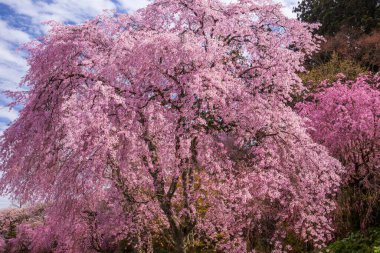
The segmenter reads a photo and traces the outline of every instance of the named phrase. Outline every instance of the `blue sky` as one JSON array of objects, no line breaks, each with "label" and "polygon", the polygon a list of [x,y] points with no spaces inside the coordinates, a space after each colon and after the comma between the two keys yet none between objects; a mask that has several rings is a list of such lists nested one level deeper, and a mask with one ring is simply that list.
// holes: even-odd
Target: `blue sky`
[{"label": "blue sky", "polygon": [[[99,14],[106,9],[115,9],[120,12],[131,12],[148,4],[149,0],[0,0],[0,90],[21,90],[18,84],[27,71],[27,64],[23,56],[22,52],[17,50],[22,44],[27,42],[46,33],[47,27],[41,23],[48,20],[53,20],[65,23],[79,23],[91,18]],[[4,96],[0,94],[0,135],[7,127],[11,122],[17,118],[18,114],[17,110],[10,110],[4,106],[10,101]],[[291,10],[296,4],[298,0],[276,0],[284,5],[283,11],[288,16],[294,18],[295,14]],[[10,201],[4,196],[0,198],[0,208],[12,206]],[[223,0],[227,3],[235,0]]]}]

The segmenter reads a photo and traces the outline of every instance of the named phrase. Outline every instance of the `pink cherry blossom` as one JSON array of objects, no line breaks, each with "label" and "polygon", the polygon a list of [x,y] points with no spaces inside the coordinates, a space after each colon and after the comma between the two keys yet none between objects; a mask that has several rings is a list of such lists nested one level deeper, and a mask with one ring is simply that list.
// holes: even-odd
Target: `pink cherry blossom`
[{"label": "pink cherry blossom", "polygon": [[320,246],[332,238],[331,214],[335,206],[333,198],[340,184],[341,165],[321,145],[314,143],[306,131],[302,118],[285,105],[294,89],[304,89],[296,73],[303,70],[302,64],[306,57],[317,50],[319,38],[310,33],[316,26],[289,19],[282,14],[279,6],[270,2],[243,0],[228,5],[215,0],[157,0],[134,14],[105,14],[80,25],[63,25],[52,23],[49,35],[28,45],[30,69],[23,82],[31,88],[27,94],[15,96],[24,106],[19,118],[3,133],[0,150],[2,178],[0,184],[2,191],[29,203],[44,203],[46,207],[45,219],[35,243],[39,248],[55,240],[54,252],[98,252],[126,241],[127,247],[146,252],[152,252],[152,243],[158,235],[164,235],[171,252],[186,252],[196,238],[205,240],[223,252],[249,252],[254,250],[248,238],[269,220],[275,224],[270,236],[276,250],[287,251],[282,241],[285,227],[303,240]]},{"label": "pink cherry blossom", "polygon": [[322,86],[320,91],[312,96],[312,101],[301,103],[297,105],[300,114],[306,116],[309,120],[307,124],[310,128],[309,131],[315,141],[325,146],[329,149],[330,154],[340,160],[346,169],[345,186],[355,190],[358,193],[372,195],[373,197],[355,199],[355,205],[360,208],[359,214],[362,228],[366,227],[376,211],[380,201],[378,195],[380,180],[380,159],[379,155],[380,145],[380,93],[379,89],[380,85],[380,77],[377,75],[373,76],[363,75],[352,81],[339,80],[331,85],[326,83]]}]

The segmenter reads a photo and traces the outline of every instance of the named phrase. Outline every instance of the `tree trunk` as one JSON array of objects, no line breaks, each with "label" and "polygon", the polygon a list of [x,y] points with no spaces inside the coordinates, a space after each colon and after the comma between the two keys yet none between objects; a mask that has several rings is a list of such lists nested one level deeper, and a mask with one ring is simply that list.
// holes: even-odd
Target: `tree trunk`
[{"label": "tree trunk", "polygon": [[174,234],[175,248],[175,253],[186,253],[185,244],[185,238],[182,233],[176,233],[178,234]]}]

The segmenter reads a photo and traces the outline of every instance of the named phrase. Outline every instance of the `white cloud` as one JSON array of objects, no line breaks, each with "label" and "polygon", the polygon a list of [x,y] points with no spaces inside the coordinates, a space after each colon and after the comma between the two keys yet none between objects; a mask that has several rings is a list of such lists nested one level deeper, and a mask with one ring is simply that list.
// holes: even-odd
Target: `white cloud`
[{"label": "white cloud", "polygon": [[0,64],[5,63],[15,64],[19,67],[23,67],[26,66],[24,61],[24,58],[19,55],[16,49],[12,48],[13,47],[9,45],[0,39]]},{"label": "white cloud", "polygon": [[4,20],[0,20],[0,36],[1,40],[6,41],[12,43],[24,43],[30,40],[30,35],[22,31],[15,29],[11,28]]},{"label": "white cloud", "polygon": [[22,76],[26,73],[27,67],[26,60],[22,57],[20,52],[16,50],[17,47],[31,39],[30,35],[24,32],[11,27],[4,21],[0,19],[0,90],[13,90],[17,89],[19,81],[20,81]]},{"label": "white cloud", "polygon": [[[1,106],[0,109],[0,136],[2,135],[4,130],[8,127],[8,124],[13,121],[18,117],[18,113],[16,110],[7,108],[3,106]],[[1,200],[1,195],[0,198]],[[1,204],[0,207],[1,209]]]},{"label": "white cloud", "polygon": [[276,1],[281,3],[284,7],[282,9],[283,13],[287,16],[291,18],[296,18],[297,16],[296,14],[292,12],[294,7],[297,6],[298,2],[298,0],[276,0]]},{"label": "white cloud", "polygon": [[10,202],[9,198],[5,197],[0,197],[0,208],[10,208],[12,205],[11,200]]},{"label": "white cloud", "polygon": [[0,0],[0,2],[9,6],[17,13],[30,17],[35,25],[40,25],[42,21],[53,20],[60,22],[71,22],[78,23],[97,15],[107,9],[116,9],[116,5],[110,0],[55,0],[51,2],[26,0]]},{"label": "white cloud", "polygon": [[15,120],[18,116],[18,112],[16,110],[7,108],[7,107],[2,106],[1,108],[0,106],[0,118],[7,119],[10,121],[11,121]]},{"label": "white cloud", "polygon": [[7,128],[7,124],[3,122],[0,121],[0,137],[2,135],[4,130]]},{"label": "white cloud", "polygon": [[139,1],[133,0],[118,0],[119,3],[121,7],[122,8],[126,10],[134,11],[138,9],[142,8],[149,4],[150,1],[148,0],[137,0]]}]

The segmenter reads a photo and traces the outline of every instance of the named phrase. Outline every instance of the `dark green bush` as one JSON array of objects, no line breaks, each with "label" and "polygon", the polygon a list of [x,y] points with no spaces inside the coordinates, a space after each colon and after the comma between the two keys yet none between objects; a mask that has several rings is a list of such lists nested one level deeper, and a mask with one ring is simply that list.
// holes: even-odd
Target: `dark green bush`
[{"label": "dark green bush", "polygon": [[328,246],[325,250],[326,253],[380,253],[380,227],[376,228],[373,228],[364,233],[359,232],[353,233],[348,237],[341,240],[335,242]]}]

